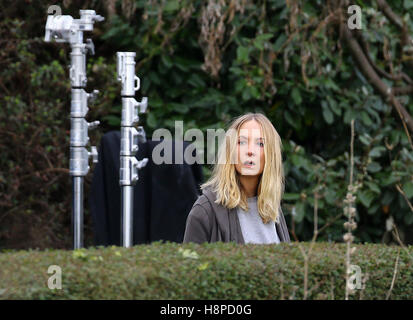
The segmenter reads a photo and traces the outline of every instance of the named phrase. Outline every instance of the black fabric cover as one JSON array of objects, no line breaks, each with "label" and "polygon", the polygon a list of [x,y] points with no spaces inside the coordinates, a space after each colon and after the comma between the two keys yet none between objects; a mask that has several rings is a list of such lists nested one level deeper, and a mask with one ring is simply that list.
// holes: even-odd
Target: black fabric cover
[{"label": "black fabric cover", "polygon": [[[149,243],[160,240],[176,242],[182,242],[185,230],[186,219],[191,209],[193,204],[201,193],[199,186],[203,181],[202,167],[198,164],[155,164],[152,160],[152,149],[162,141],[154,141],[148,140],[144,143],[139,143],[139,149],[136,156],[138,160],[145,158],[149,160],[146,166],[139,170],[139,179],[134,187],[133,244]],[[99,161],[94,168],[89,200],[89,205],[93,223],[95,245],[120,245],[121,222],[121,189],[119,184],[120,148],[120,131],[112,131],[105,134],[101,141],[99,149]],[[173,156],[175,153],[176,141],[172,141]],[[183,151],[191,143],[183,141]]]}]

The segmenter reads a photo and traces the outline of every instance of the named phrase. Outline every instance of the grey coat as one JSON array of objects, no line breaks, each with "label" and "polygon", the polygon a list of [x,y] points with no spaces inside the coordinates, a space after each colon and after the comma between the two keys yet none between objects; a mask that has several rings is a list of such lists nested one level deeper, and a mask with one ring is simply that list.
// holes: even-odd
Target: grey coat
[{"label": "grey coat", "polygon": [[[186,220],[186,227],[183,242],[193,242],[197,243],[222,241],[227,242],[233,241],[239,244],[245,244],[242,233],[238,217],[236,208],[228,209],[221,205],[215,203],[216,197],[209,187],[203,190],[203,195],[200,196],[194,204]],[[280,209],[279,223],[275,223],[277,233],[281,242],[290,242],[288,230],[281,208]]]}]

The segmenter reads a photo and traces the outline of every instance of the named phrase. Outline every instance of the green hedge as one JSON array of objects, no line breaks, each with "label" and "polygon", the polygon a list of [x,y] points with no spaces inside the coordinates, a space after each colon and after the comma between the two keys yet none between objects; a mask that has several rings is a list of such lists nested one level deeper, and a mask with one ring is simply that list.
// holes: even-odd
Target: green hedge
[{"label": "green hedge", "polygon": [[[303,299],[303,287],[304,260],[297,243],[274,245],[238,245],[234,243],[196,244],[192,243],[184,244],[155,242],[149,245],[139,245],[129,249],[119,247],[93,248],[70,251],[61,250],[4,252],[0,254],[0,299]],[[413,299],[413,273],[412,262],[413,246],[408,247],[409,254],[404,250],[397,247],[374,244],[355,245],[357,249],[352,257],[352,263],[360,266],[363,274],[369,273],[364,289],[356,291],[350,299],[385,299],[393,278],[395,262],[400,250],[396,280],[390,299]],[[345,244],[320,242],[315,244],[310,258],[308,279],[309,299],[344,299],[345,289]],[[50,290],[47,285],[50,276],[47,272],[49,265],[59,265],[62,269],[62,290]],[[301,243],[307,251],[310,243]]]}]

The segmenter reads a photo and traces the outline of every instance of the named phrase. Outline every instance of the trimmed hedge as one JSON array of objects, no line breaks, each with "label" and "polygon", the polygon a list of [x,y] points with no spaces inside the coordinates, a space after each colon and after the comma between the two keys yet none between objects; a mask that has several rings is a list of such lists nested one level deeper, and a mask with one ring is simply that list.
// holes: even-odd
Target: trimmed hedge
[{"label": "trimmed hedge", "polygon": [[[238,245],[234,243],[188,244],[154,242],[149,245],[139,245],[128,249],[120,247],[97,247],[72,251],[58,250],[4,252],[0,254],[0,299],[303,299],[304,260],[297,243],[273,245]],[[359,244],[352,258],[352,264],[360,265],[363,275],[369,273],[364,289],[355,291],[350,299],[385,299],[392,281],[397,254],[400,250],[396,280],[390,299],[413,299],[413,273],[412,262],[413,246],[408,247],[409,254],[399,247],[374,244]],[[309,299],[344,299],[345,289],[345,244],[320,242],[315,244],[310,258],[308,279]],[[62,270],[62,289],[50,290],[47,285],[49,277],[53,275],[47,273],[49,265],[59,265]],[[310,243],[301,243],[307,251]]]}]

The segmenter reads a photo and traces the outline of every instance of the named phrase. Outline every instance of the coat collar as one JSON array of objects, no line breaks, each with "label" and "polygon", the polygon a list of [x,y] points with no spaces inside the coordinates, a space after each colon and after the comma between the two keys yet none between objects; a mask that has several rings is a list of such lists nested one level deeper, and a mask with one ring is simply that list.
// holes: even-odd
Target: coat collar
[{"label": "coat collar", "polygon": [[207,197],[215,213],[216,219],[220,227],[220,230],[223,232],[222,237],[228,241],[233,241],[240,244],[244,244],[245,242],[243,237],[239,220],[236,208],[229,209],[221,205],[216,203],[216,194],[213,192],[211,187],[208,187],[203,190],[203,194]]}]

